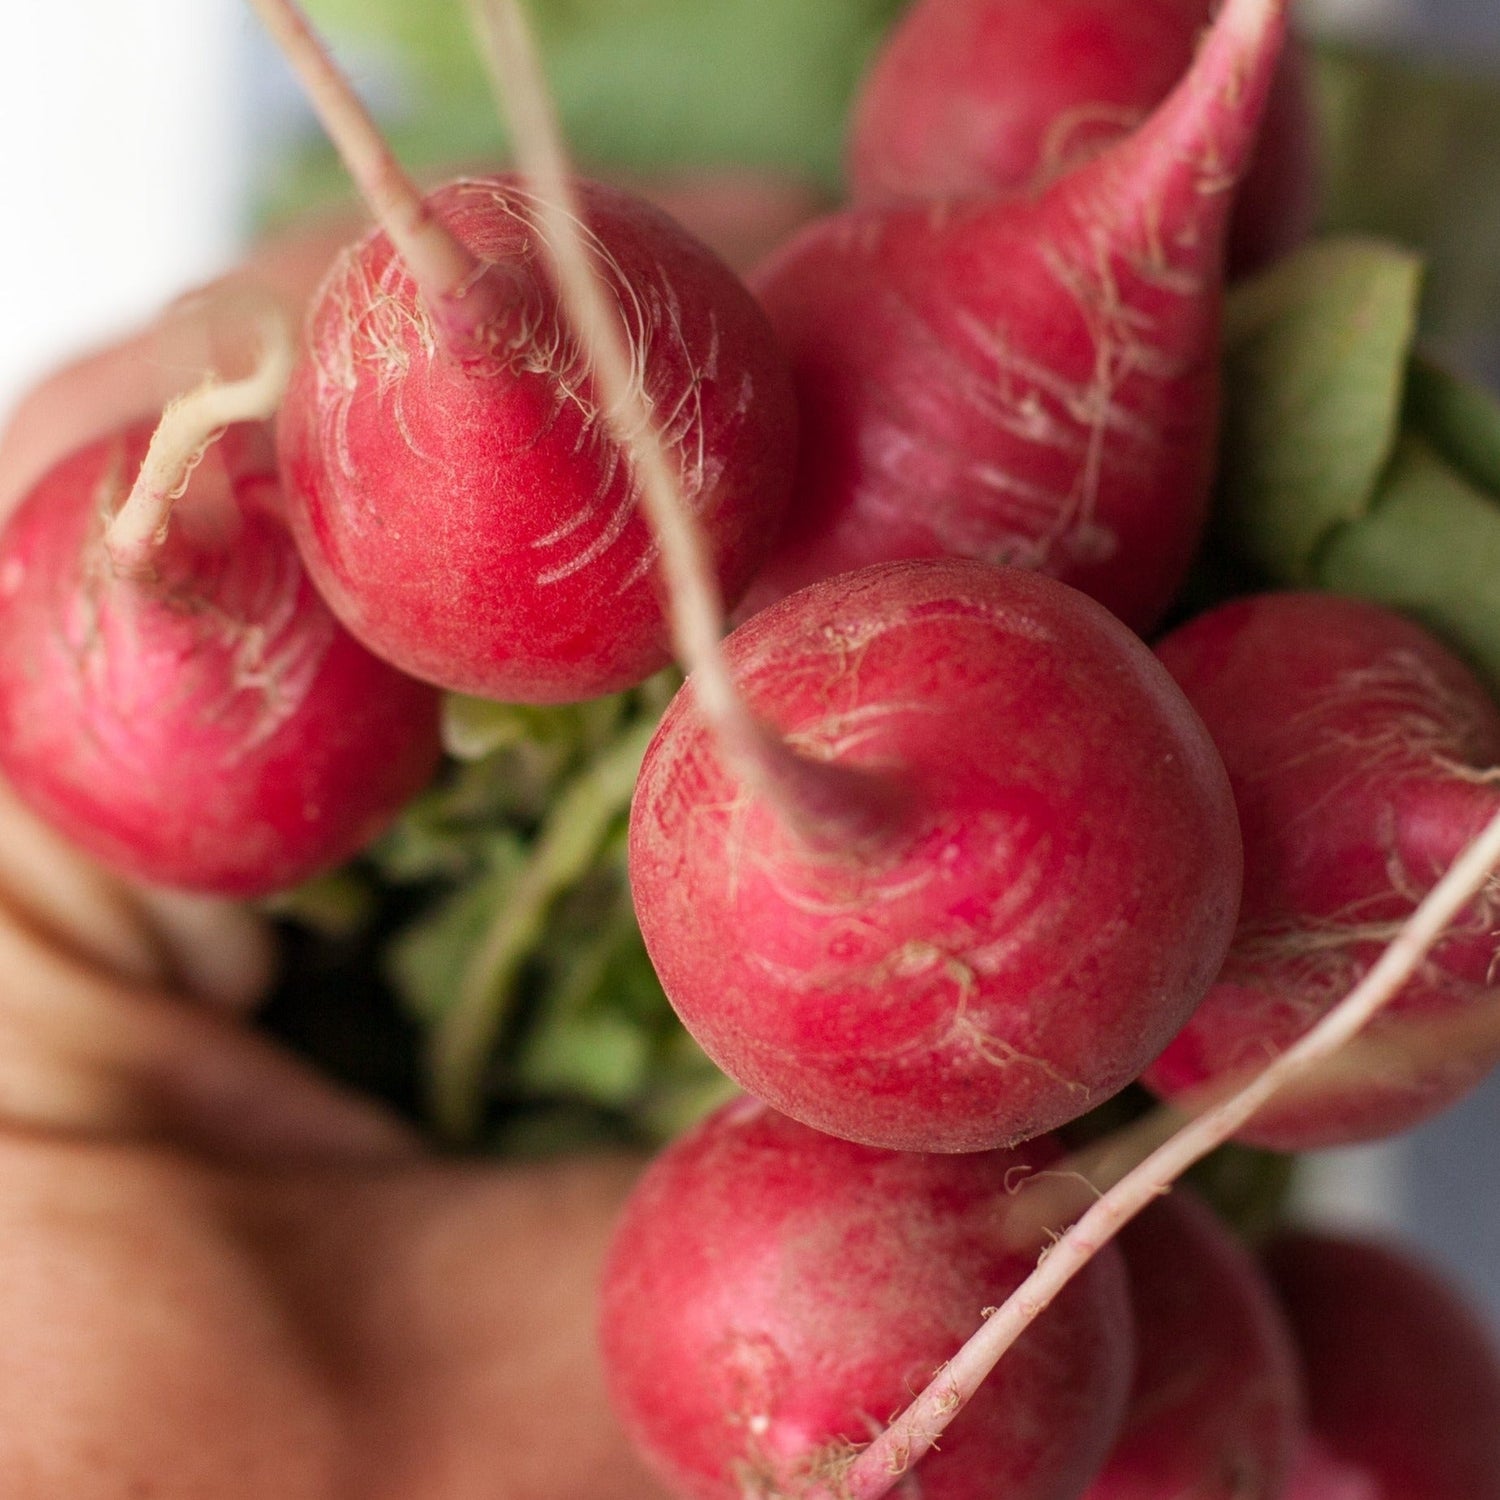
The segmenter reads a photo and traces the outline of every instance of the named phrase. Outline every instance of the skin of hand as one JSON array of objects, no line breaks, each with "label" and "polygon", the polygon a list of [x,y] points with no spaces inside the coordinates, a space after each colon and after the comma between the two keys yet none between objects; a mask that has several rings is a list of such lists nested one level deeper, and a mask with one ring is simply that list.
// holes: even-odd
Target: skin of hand
[{"label": "skin of hand", "polygon": [[147,1500],[649,1500],[655,1491],[630,1454],[607,1408],[593,1337],[595,1279],[616,1210],[637,1169],[626,1159],[534,1166],[439,1163],[372,1106],[338,1091],[221,1013],[108,975],[53,945],[7,907],[0,914],[0,1378],[0,1500]]}]

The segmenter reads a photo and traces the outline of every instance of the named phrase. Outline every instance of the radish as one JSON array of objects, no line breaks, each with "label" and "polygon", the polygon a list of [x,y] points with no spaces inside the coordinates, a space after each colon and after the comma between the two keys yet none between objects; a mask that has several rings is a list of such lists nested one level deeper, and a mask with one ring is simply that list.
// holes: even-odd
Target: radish
[{"label": "radish", "polygon": [[1500,1500],[1500,1351],[1473,1311],[1435,1274],[1395,1248],[1349,1238],[1303,1232],[1285,1235],[1270,1246],[1265,1261],[1293,1328],[1307,1379],[1311,1432],[1286,1496],[1295,1500]]},{"label": "radish", "polygon": [[1183,1189],[1153,1205],[1123,1230],[1117,1241],[1125,1259],[1138,1344],[1135,1374],[1123,1428],[1102,1471],[1086,1492],[1083,1500],[1159,1500],[1170,1495],[1196,1500],[1276,1500],[1283,1492],[1302,1425],[1300,1373],[1290,1335],[1270,1287],[1252,1257],[1202,1202]]},{"label": "radish", "polygon": [[[794,1494],[820,1478],[837,1494],[837,1466],[932,1374],[990,1304],[998,1303],[1029,1268],[1040,1241],[1017,1227],[1025,1177],[1056,1159],[1056,1147],[1040,1140],[1017,1150],[958,1157],[886,1152],[834,1140],[746,1099],[728,1105],[657,1159],[635,1189],[608,1254],[601,1298],[602,1345],[611,1393],[627,1431],[673,1494],[703,1500]],[[1112,1251],[1096,1261],[954,1423],[949,1439],[912,1480],[929,1500],[1005,1495],[1008,1500],[1063,1500],[1076,1494],[1103,1456],[1121,1411],[1129,1378],[1129,1314],[1118,1258]]]},{"label": "radish", "polygon": [[[921,0],[906,12],[881,49],[856,102],[848,150],[849,179],[857,202],[891,202],[1000,194],[1035,194],[1130,131],[1166,96],[1188,68],[1217,0]],[[1229,265],[1236,273],[1250,272],[1291,249],[1310,233],[1317,206],[1317,153],[1311,86],[1305,54],[1296,44],[1288,46],[1273,83],[1257,148],[1240,187],[1230,227]]]},{"label": "radish", "polygon": [[[620,451],[615,419],[560,312],[536,200],[515,177],[462,179],[425,199],[400,170],[290,0],[256,0],[256,7],[295,66],[383,227],[340,259],[308,318],[306,353],[291,381],[279,429],[291,524],[313,577],[336,613],[369,648],[417,676],[478,696],[537,702],[575,700],[631,686],[670,659],[651,529],[636,513],[636,475]],[[576,192],[591,262],[607,287],[611,318],[630,346],[633,382],[646,417],[659,431],[683,493],[708,532],[717,586],[736,597],[763,556],[790,491],[796,423],[789,374],[764,315],[732,272],[665,216],[617,190],[583,183]]]},{"label": "radish", "polygon": [[[341,629],[312,590],[277,511],[279,496],[266,428],[235,411],[269,408],[280,383],[263,371],[244,382],[202,389],[169,412],[157,435],[140,423],[89,445],[51,471],[30,493],[0,538],[0,767],[19,793],[51,823],[107,864],[154,883],[242,897],[279,889],[344,860],[370,839],[431,776],[439,756],[437,694],[372,657]],[[203,448],[226,421],[233,423],[215,445]]]},{"label": "radish", "polygon": [[1200,537],[1215,463],[1223,237],[1234,184],[1250,153],[1285,29],[1285,0],[1229,0],[1188,75],[1145,125],[1032,200],[856,208],[823,220],[798,235],[755,281],[793,363],[803,418],[802,459],[789,523],[750,598],[753,607],[834,572],[905,556],[960,554],[1042,570],[1088,592],[1142,633],[1158,622],[1176,592]]},{"label": "radish", "polygon": [[631,821],[631,882],[643,936],[670,1000],[701,1045],[743,1087],[799,1120],[868,1144],[920,1150],[977,1150],[1023,1139],[1073,1118],[1130,1082],[1185,1021],[1216,972],[1236,918],[1240,878],[1238,832],[1225,775],[1199,723],[1143,645],[1098,605],[1051,579],[963,560],[928,560],[864,570],[805,590],[744,624],[727,642],[729,669],[750,710],[790,746],[788,783],[767,782],[722,733],[695,674],[666,713],[642,767]]},{"label": "radish", "polygon": [[[1168,1098],[1251,1071],[1298,1035],[1362,974],[1455,855],[1500,809],[1500,710],[1465,666],[1421,628],[1376,605],[1323,594],[1273,594],[1233,602],[1189,623],[1160,643],[1159,655],[1205,721],[1230,771],[1245,839],[1247,877],[1240,925],[1224,971],[1188,1025],[1144,1077]],[[1500,883],[1492,882],[1390,1009],[1329,1075],[1313,1077],[1255,1121],[1243,1138],[1286,1151],[1369,1139],[1404,1129],[1452,1104],[1500,1061]]]}]

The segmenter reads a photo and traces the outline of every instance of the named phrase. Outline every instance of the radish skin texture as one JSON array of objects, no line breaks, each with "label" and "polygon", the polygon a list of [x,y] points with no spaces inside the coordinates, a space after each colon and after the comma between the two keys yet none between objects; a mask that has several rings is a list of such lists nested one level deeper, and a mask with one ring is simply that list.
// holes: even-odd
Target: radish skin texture
[{"label": "radish skin texture", "polygon": [[[1245,841],[1245,892],[1239,928],[1223,972],[1184,1030],[1145,1075],[1147,1085],[1167,1097],[1248,1074],[1299,1036],[1358,982],[1418,902],[1500,807],[1500,709],[1466,667],[1426,631],[1378,605],[1328,595],[1286,593],[1234,601],[1187,624],[1158,644],[1158,654],[1202,717],[1229,768]],[[1295,1152],[1371,1139],[1406,1129],[1453,1104],[1500,1062],[1499,886],[1493,879],[1396,1000],[1339,1058],[1263,1110],[1240,1138]]]},{"label": "radish skin texture", "polygon": [[[443,350],[411,279],[382,233],[370,235],[339,261],[309,315],[305,348],[278,424],[291,523],[310,571],[335,612],[373,651],[409,672],[447,688],[512,701],[571,701],[625,688],[667,663],[670,653],[650,528],[636,511],[634,489],[548,280],[530,194],[513,178],[463,179],[433,193],[427,203],[469,249],[514,281],[511,312],[483,357],[463,364]],[[789,377],[765,318],[732,272],[664,215],[615,189],[579,183],[589,237],[637,358],[640,388],[680,472],[684,495],[711,538],[712,558],[725,596],[737,598],[766,550],[790,490],[796,422]]]},{"label": "radish skin texture", "polygon": [[438,694],[374,658],[345,633],[315,594],[275,508],[280,494],[265,428],[237,425],[207,450],[178,503],[148,579],[116,575],[103,549],[103,528],[139,470],[155,424],[140,424],[83,448],[44,477],[12,518],[0,542],[0,767],[20,795],[51,824],[107,865],[155,884],[242,897],[278,890],[343,861],[370,840],[430,778],[439,759]]},{"label": "radish skin texture", "polygon": [[[859,93],[848,150],[848,176],[855,201],[877,203],[1004,195],[1033,196],[1138,126],[1185,74],[1218,5],[1208,0],[918,0],[888,37]],[[1306,54],[1295,41],[1289,43],[1276,73],[1254,157],[1239,187],[1229,233],[1230,273],[1247,274],[1296,247],[1312,230],[1319,200],[1316,125]]]},{"label": "radish skin texture", "polygon": [[[1012,1234],[1016,1184],[1057,1158],[1052,1142],[960,1157],[878,1151],[821,1135],[747,1099],[726,1106],[655,1162],[633,1192],[608,1255],[601,1298],[602,1348],[611,1397],[629,1436],[673,1494],[689,1500],[795,1495],[813,1479],[835,1480],[833,1466],[899,1410],[1035,1262],[1037,1240]],[[1023,1340],[952,1424],[939,1451],[923,1461],[912,1479],[927,1500],[1069,1500],[1101,1460],[1123,1406],[1130,1368],[1130,1321],[1118,1253],[1108,1246]]]},{"label": "radish skin texture", "polygon": [[1500,1354],[1478,1316],[1436,1274],[1393,1247],[1334,1236],[1294,1233],[1279,1238],[1267,1251],[1266,1263],[1292,1327],[1306,1375],[1311,1430],[1285,1500],[1500,1500]]},{"label": "radish skin texture", "polygon": [[728,664],[753,713],[809,760],[879,773],[907,802],[900,829],[861,847],[816,846],[791,830],[780,809],[734,771],[696,705],[692,678],[672,703],[645,758],[632,812],[629,865],[637,913],[649,952],[675,1009],[710,1056],[748,1091],[808,1124],[868,1144],[915,1150],[970,1151],[1015,1142],[1078,1116],[1131,1081],[1185,1021],[1216,973],[1235,923],[1240,883],[1239,837],[1228,782],[1202,726],[1150,652],[1100,605],[1039,575],[959,560],[929,560],[878,567],[813,586],[755,617],[726,640]]},{"label": "radish skin texture", "polygon": [[1103,1470],[1086,1492],[1083,1500],[1162,1500],[1166,1496],[1208,1500],[1280,1500],[1302,1432],[1300,1371],[1289,1331],[1272,1290],[1253,1257],[1192,1192],[1179,1188],[1126,1227],[1117,1240],[1125,1260],[1137,1339],[1135,1374],[1124,1424]]},{"label": "radish skin texture", "polygon": [[1248,156],[1285,27],[1281,5],[1234,0],[1180,86],[1141,129],[1031,199],[853,208],[818,221],[797,237],[753,279],[793,364],[804,428],[796,494],[776,550],[749,596],[752,610],[819,578],[873,563],[916,556],[961,555],[1036,569],[1083,589],[1143,634],[1158,622],[1177,591],[1200,538],[1216,461],[1224,231],[1236,177]]}]

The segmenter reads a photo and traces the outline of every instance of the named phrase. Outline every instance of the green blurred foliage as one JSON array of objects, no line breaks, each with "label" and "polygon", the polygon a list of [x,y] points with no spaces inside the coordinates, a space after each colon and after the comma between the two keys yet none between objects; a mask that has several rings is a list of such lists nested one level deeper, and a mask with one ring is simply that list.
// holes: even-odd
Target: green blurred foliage
[{"label": "green blurred foliage", "polygon": [[1423,329],[1450,357],[1467,366],[1493,361],[1500,344],[1500,75],[1390,52],[1330,48],[1321,56],[1319,73],[1327,157],[1325,226],[1329,229],[1382,236],[1421,251],[1429,266]]},{"label": "green blurred foliage", "polygon": [[[875,45],[905,0],[533,0],[530,9],[565,126],[578,161],[589,169],[644,172],[670,167],[729,165],[783,172],[832,189],[839,181],[844,122],[850,98]],[[396,70],[402,103],[388,122],[394,144],[413,168],[503,160],[506,138],[472,40],[464,0],[309,0],[308,9],[345,55],[375,57]],[[339,171],[321,144],[274,183],[269,209],[277,217],[340,190]]]}]

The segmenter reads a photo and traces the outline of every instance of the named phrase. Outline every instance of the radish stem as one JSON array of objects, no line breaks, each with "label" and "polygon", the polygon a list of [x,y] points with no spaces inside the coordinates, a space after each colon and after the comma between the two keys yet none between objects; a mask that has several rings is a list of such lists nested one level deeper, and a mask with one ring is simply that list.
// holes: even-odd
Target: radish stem
[{"label": "radish stem", "polygon": [[184,493],[193,472],[207,448],[224,428],[238,422],[265,422],[275,415],[285,390],[293,362],[293,347],[285,325],[279,318],[266,322],[261,351],[253,371],[243,379],[224,383],[211,373],[198,387],[166,406],[128,498],[109,522],[104,543],[116,574],[130,579],[150,576],[154,557],[164,539],[174,503]]},{"label": "radish stem", "polygon": [[632,726],[560,794],[548,815],[533,852],[469,964],[454,1004],[444,1013],[434,1032],[430,1061],[433,1110],[437,1126],[450,1141],[470,1141],[479,1126],[483,1075],[508,1008],[518,968],[537,942],[552,902],[587,870],[614,822],[625,813],[654,723]]},{"label": "radish stem", "polygon": [[295,0],[248,0],[296,75],[360,194],[415,281],[445,351],[462,362],[483,357],[508,306],[508,281],[476,256],[433,215],[420,188],[399,164],[362,101],[337,67]]}]

